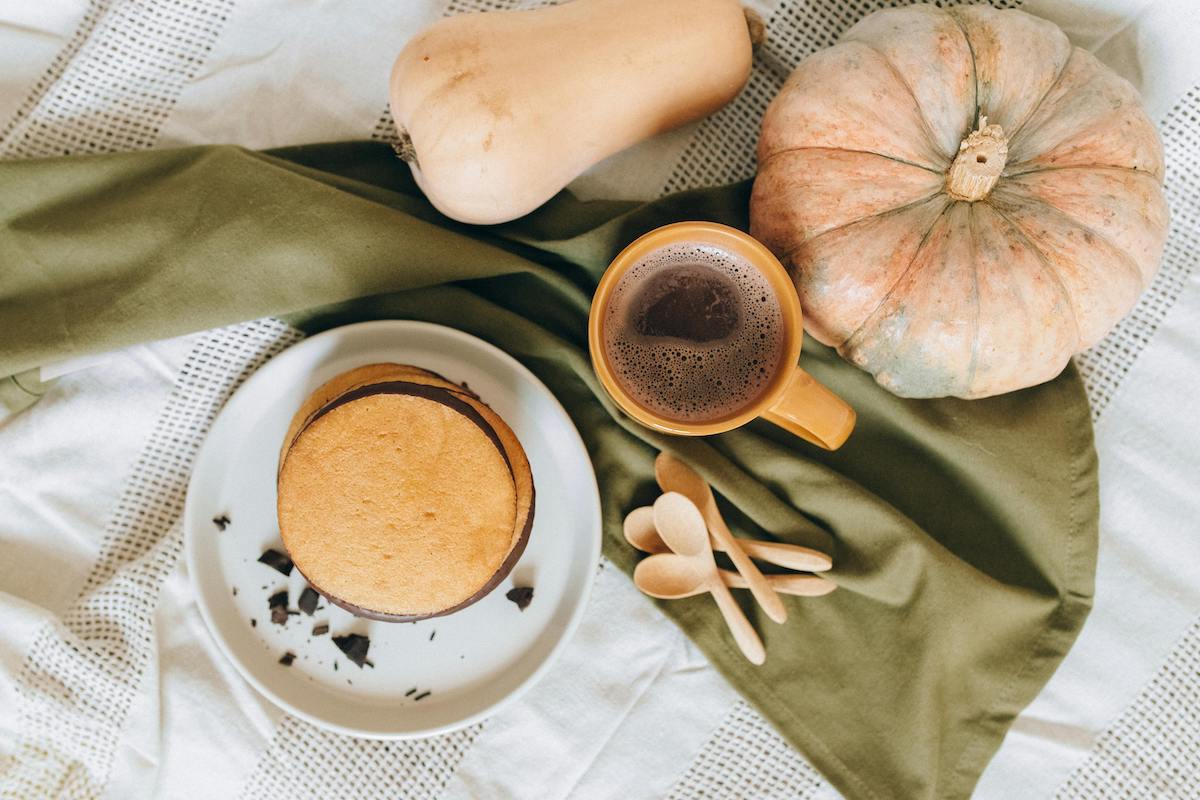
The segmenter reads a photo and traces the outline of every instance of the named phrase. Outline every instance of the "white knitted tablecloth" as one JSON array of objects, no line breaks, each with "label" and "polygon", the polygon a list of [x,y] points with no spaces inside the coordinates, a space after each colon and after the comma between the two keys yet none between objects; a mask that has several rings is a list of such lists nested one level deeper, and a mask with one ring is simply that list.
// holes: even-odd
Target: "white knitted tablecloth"
[{"label": "white knitted tablecloth", "polygon": [[[277,710],[245,684],[210,642],[194,604],[180,554],[179,516],[195,451],[225,398],[258,365],[300,336],[276,320],[262,320],[122,351],[55,381],[40,404],[0,424],[0,798],[167,798],[823,798],[837,795],[715,671],[681,633],[614,568],[601,569],[584,623],[554,669],[518,703],[480,725],[438,738],[404,743],[366,742],[324,732]],[[1130,317],[1081,361],[1093,407],[1101,468],[1102,532],[1095,608],[1075,648],[1037,700],[1018,719],[977,791],[984,798],[1200,798],[1200,429],[1195,404],[1200,391],[1200,7],[1192,0],[1001,0],[1052,19],[1139,87],[1164,136],[1172,227],[1160,275]],[[409,36],[439,15],[522,4],[515,0],[325,0],[0,0],[0,159],[226,142],[258,147],[386,135],[385,90],[390,61]],[[741,97],[711,119],[613,158],[575,184],[584,195],[642,197],[750,176],[758,119],[790,68],[882,2],[878,0],[758,0],[771,36]]]}]

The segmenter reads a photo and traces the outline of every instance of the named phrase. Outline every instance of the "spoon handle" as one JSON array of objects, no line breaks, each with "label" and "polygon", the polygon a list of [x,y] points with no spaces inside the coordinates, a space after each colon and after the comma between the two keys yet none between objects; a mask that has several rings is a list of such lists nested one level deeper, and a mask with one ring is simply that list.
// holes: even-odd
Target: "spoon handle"
[{"label": "spoon handle", "polygon": [[736,569],[745,579],[752,594],[769,618],[779,624],[787,620],[787,612],[780,598],[767,582],[763,575],[730,532],[715,505],[710,501],[704,510],[706,524],[719,549],[726,552]]},{"label": "spoon handle", "polygon": [[[735,539],[741,547],[751,558],[802,572],[823,572],[832,568],[832,558],[819,550],[791,544],[743,539]],[[716,542],[717,549],[722,549],[720,542]]]},{"label": "spoon handle", "polygon": [[760,665],[765,662],[765,648],[759,636],[723,582],[719,580],[712,580],[709,589],[735,640],[745,657],[753,664]]},{"label": "spoon handle", "polygon": [[[831,592],[838,587],[832,580],[816,575],[807,574],[791,575],[778,574],[764,576],[773,589],[777,592],[794,596],[813,597],[822,596]],[[721,577],[727,587],[741,589],[748,588],[745,579],[738,573],[726,570],[721,570]]]}]

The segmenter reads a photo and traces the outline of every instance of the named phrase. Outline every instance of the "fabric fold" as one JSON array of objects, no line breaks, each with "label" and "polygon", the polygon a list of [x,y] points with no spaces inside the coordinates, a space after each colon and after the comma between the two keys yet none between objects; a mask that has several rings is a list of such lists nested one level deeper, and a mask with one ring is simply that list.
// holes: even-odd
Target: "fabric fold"
[{"label": "fabric fold", "polygon": [[849,798],[967,798],[1015,715],[1035,696],[1075,639],[1090,606],[1096,554],[1098,502],[1090,417],[1081,380],[1073,367],[1045,385],[985,400],[905,400],[892,396],[825,347],[806,341],[803,366],[857,408],[859,426],[844,448],[828,454],[762,422],[706,440],[671,439],[623,418],[594,379],[586,352],[586,313],[594,284],[616,251],[646,230],[682,219],[708,219],[746,228],[747,183],[675,195],[651,203],[581,202],[564,193],[526,219],[491,228],[469,228],[442,218],[426,203],[388,147],[377,143],[346,143],[258,153],[228,146],[106,156],[0,163],[0,269],[0,375],[12,375],[46,362],[265,316],[280,315],[309,333],[363,319],[397,317],[440,322],[480,336],[515,355],[542,379],[566,407],[587,443],[604,499],[605,555],[627,572],[638,560],[619,532],[624,513],[654,498],[653,458],[658,448],[674,451],[714,483],[735,534],[823,547],[833,552],[839,591],[820,599],[787,598],[790,622],[777,626],[741,598],[767,645],[768,661],[757,669],[741,659],[712,603],[703,597],[660,604],[740,691]]}]

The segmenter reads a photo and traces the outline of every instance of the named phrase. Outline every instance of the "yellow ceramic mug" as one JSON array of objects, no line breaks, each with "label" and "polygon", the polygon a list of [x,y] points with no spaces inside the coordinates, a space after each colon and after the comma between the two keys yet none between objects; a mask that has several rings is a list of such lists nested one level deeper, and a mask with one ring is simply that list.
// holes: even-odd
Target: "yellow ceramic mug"
[{"label": "yellow ceramic mug", "polygon": [[[624,411],[643,425],[663,432],[681,435],[709,435],[734,429],[760,416],[815,444],[830,450],[840,447],[852,431],[857,416],[851,407],[797,365],[802,345],[803,323],[801,307],[791,280],[783,266],[763,244],[737,229],[711,222],[682,222],[658,228],[633,241],[614,259],[600,281],[592,303],[589,321],[589,344],[593,367],[608,393]],[[780,363],[769,385],[754,402],[724,418],[697,423],[668,418],[639,404],[617,383],[604,349],[603,320],[614,289],[627,270],[653,252],[672,244],[709,245],[734,255],[760,271],[774,289],[781,310],[784,345]]]}]

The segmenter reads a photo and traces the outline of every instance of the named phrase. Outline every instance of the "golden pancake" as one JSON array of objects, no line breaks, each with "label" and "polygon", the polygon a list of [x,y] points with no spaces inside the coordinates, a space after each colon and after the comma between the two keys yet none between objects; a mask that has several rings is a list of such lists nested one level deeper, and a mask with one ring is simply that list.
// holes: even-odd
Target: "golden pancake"
[{"label": "golden pancake", "polygon": [[284,441],[284,451],[304,424],[324,406],[341,395],[370,384],[391,381],[417,382],[446,389],[474,407],[487,421],[501,441],[512,469],[517,491],[517,519],[514,531],[513,545],[517,558],[524,549],[532,524],[534,505],[534,487],[531,469],[526,455],[515,435],[504,421],[472,391],[465,387],[451,382],[435,372],[415,366],[384,362],[365,365],[340,374],[318,387],[296,413]]},{"label": "golden pancake", "polygon": [[309,582],[336,604],[363,616],[392,620],[409,620],[449,613],[482,597],[507,575],[525,547],[533,517],[533,482],[526,455],[507,424],[474,394],[424,369],[391,364],[375,364],[349,371],[320,386],[297,412],[284,442],[279,477],[279,523],[285,547]]}]

